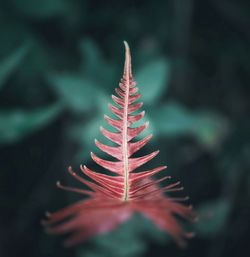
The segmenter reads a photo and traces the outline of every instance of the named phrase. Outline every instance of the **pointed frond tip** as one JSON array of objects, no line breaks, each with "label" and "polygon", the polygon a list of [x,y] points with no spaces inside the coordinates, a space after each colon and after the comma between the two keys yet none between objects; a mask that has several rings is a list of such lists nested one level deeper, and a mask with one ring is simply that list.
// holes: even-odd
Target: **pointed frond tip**
[{"label": "pointed frond tip", "polygon": [[[104,137],[114,143],[112,146],[107,145],[96,139],[94,140],[96,147],[110,157],[109,159],[104,159],[91,152],[91,158],[96,164],[105,170],[105,173],[94,171],[83,164],[80,167],[80,172],[74,172],[71,166],[68,169],[68,173],[79,182],[82,188],[71,187],[63,185],[58,181],[56,184],[58,188],[68,191],[84,195],[83,200],[53,213],[47,213],[46,220],[42,222],[49,234],[70,234],[65,244],[67,246],[72,246],[80,243],[95,235],[105,233],[115,229],[120,224],[126,221],[136,212],[140,213],[151,220],[156,226],[170,234],[175,241],[181,246],[185,246],[186,240],[194,236],[194,233],[186,232],[179,223],[176,216],[181,217],[189,221],[196,221],[197,217],[191,205],[186,205],[181,202],[189,201],[189,197],[173,197],[172,193],[184,190],[183,186],[180,186],[180,182],[166,182],[172,179],[167,174],[154,180],[153,175],[161,174],[168,166],[161,166],[148,170],[140,168],[158,155],[159,151],[155,151],[142,156],[138,152],[146,146],[152,137],[151,134],[139,140],[135,139],[150,125],[148,121],[136,126],[137,122],[144,117],[145,112],[140,110],[142,106],[142,102],[138,102],[141,96],[138,92],[138,88],[132,74],[130,46],[124,40],[125,52],[125,57],[123,77],[115,91],[117,96],[112,94],[113,104],[109,104],[109,108],[116,118],[112,118],[106,115],[104,116],[107,123],[114,128],[116,132],[112,132],[100,126],[100,130]],[[160,183],[167,183],[161,187]]]},{"label": "pointed frond tip", "polygon": [[125,39],[123,42],[125,46],[125,49],[128,50],[130,49],[127,41]]}]

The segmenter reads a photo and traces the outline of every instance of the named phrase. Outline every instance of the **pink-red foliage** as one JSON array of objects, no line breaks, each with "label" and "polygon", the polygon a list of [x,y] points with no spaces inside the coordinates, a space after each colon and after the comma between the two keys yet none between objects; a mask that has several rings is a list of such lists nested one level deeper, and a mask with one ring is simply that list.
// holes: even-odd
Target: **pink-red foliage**
[{"label": "pink-red foliage", "polygon": [[138,157],[133,157],[134,152],[135,153],[148,143],[152,136],[150,135],[138,141],[132,140],[148,127],[147,122],[140,126],[134,127],[131,126],[143,117],[145,112],[137,112],[142,106],[141,102],[136,102],[140,97],[131,70],[131,59],[130,50],[128,45],[125,41],[125,60],[123,77],[119,85],[115,90],[118,96],[111,95],[115,105],[109,104],[109,109],[117,116],[117,120],[105,115],[104,117],[107,122],[118,131],[116,132],[111,132],[101,127],[101,132],[105,137],[114,142],[116,146],[109,146],[95,140],[96,146],[101,150],[116,159],[115,161],[109,161],[100,158],[91,152],[92,159],[99,165],[114,174],[110,175],[103,174],[92,170],[85,166],[80,166],[81,172],[91,179],[91,181],[86,179],[82,176],[76,174],[70,166],[68,169],[69,173],[76,179],[87,186],[90,190],[66,187],[57,182],[58,187],[85,195],[90,197],[58,211],[47,215],[47,219],[44,223],[49,233],[56,234],[70,234],[65,243],[66,246],[71,246],[79,243],[97,234],[108,232],[116,228],[120,224],[127,220],[136,212],[140,213],[149,219],[157,226],[171,235],[180,246],[185,246],[185,239],[192,236],[192,233],[185,232],[177,220],[177,216],[193,221],[196,218],[191,206],[184,205],[179,201],[184,201],[188,198],[172,198],[163,193],[178,191],[184,189],[179,186],[179,182],[160,187],[159,183],[170,178],[168,175],[156,180],[151,177],[166,168],[166,166],[162,166],[149,170],[137,172],[135,170],[155,157],[159,152],[158,150],[144,156]]}]

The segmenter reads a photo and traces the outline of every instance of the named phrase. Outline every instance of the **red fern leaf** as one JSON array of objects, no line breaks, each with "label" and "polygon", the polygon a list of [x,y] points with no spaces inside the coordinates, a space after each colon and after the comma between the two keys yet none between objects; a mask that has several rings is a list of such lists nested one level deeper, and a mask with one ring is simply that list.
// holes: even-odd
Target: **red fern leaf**
[{"label": "red fern leaf", "polygon": [[93,171],[85,166],[81,166],[81,171],[94,182],[89,181],[78,175],[69,167],[68,171],[74,178],[89,187],[90,190],[86,190],[62,186],[60,183],[57,184],[60,188],[89,196],[89,198],[51,214],[47,214],[48,218],[44,223],[47,228],[48,232],[55,234],[70,233],[69,237],[65,244],[67,246],[75,245],[92,236],[113,230],[119,224],[129,219],[134,212],[139,212],[154,222],[159,228],[164,230],[170,234],[176,241],[179,245],[184,246],[186,238],[190,237],[193,233],[188,233],[184,231],[177,221],[176,215],[189,220],[195,220],[195,215],[190,205],[189,207],[178,202],[188,198],[171,198],[163,194],[166,192],[180,191],[179,182],[170,184],[164,187],[159,186],[159,182],[171,178],[167,176],[157,180],[153,180],[152,176],[167,168],[163,166],[151,170],[136,172],[134,171],[155,157],[160,151],[156,151],[141,157],[131,157],[135,153],[148,143],[152,136],[150,135],[136,142],[131,142],[132,139],[139,135],[142,131],[148,127],[148,121],[139,127],[130,127],[136,122],[140,120],[144,115],[144,110],[138,114],[132,114],[141,108],[142,103],[135,103],[141,97],[132,76],[131,67],[131,59],[130,50],[128,45],[125,41],[125,60],[123,77],[119,84],[119,88],[115,90],[118,96],[111,96],[116,106],[109,104],[109,108],[117,118],[116,120],[105,115],[105,120],[118,131],[116,132],[111,132],[101,127],[100,130],[105,137],[114,142],[117,146],[108,146],[95,139],[96,146],[102,151],[116,159],[116,161],[103,160],[91,152],[91,157],[98,165],[115,174],[115,176],[103,174]]}]

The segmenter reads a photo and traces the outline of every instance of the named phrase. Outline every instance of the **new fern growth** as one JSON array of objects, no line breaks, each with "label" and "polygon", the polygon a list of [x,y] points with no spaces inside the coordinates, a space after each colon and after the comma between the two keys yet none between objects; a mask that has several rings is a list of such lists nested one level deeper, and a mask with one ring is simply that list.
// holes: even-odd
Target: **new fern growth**
[{"label": "new fern growth", "polygon": [[183,188],[179,186],[180,182],[168,184],[164,187],[160,187],[159,183],[165,180],[169,180],[171,176],[165,176],[156,180],[151,177],[167,168],[162,166],[149,170],[137,172],[137,169],[155,157],[159,152],[158,150],[144,156],[138,157],[132,156],[150,141],[152,134],[138,141],[132,140],[148,127],[148,122],[136,127],[132,126],[144,116],[145,112],[137,112],[142,106],[142,102],[138,102],[140,95],[132,74],[130,49],[126,41],[125,43],[125,56],[124,73],[118,88],[115,89],[117,96],[111,95],[115,105],[109,103],[109,109],[117,116],[117,120],[105,115],[104,117],[108,124],[115,128],[118,132],[111,132],[101,127],[100,130],[103,135],[110,140],[115,143],[115,146],[108,146],[95,139],[95,143],[98,148],[115,159],[115,161],[109,161],[100,158],[91,152],[92,159],[100,166],[114,174],[108,175],[93,171],[85,166],[80,166],[81,172],[92,180],[87,180],[83,176],[77,175],[70,166],[67,171],[76,179],[87,186],[89,190],[63,186],[58,181],[57,186],[63,189],[79,193],[90,197],[56,212],[47,214],[47,220],[43,222],[49,233],[56,234],[69,234],[68,238],[65,242],[65,246],[71,246],[79,243],[97,234],[108,232],[114,229],[120,224],[129,219],[133,213],[138,212],[148,218],[161,229],[169,233],[180,246],[185,246],[186,238],[190,238],[194,233],[185,232],[177,220],[176,215],[191,221],[196,218],[191,206],[180,203],[188,199],[187,197],[181,198],[175,198],[165,195],[165,193],[183,190]]}]

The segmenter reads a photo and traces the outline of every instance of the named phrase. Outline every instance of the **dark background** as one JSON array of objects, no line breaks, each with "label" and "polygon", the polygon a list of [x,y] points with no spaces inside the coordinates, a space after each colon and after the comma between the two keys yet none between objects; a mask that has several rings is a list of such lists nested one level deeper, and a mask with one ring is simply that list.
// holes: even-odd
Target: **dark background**
[{"label": "dark background", "polygon": [[[185,0],[148,1],[44,0],[1,0],[0,5],[0,206],[0,257],[63,257],[70,256],[82,257],[187,256],[198,257],[247,256],[249,251],[250,229],[250,105],[249,101],[250,61],[250,2],[246,0],[209,0],[205,1]],[[102,118],[108,101],[121,76],[124,54],[122,40],[127,40],[132,50],[134,73],[144,101],[148,119],[151,123],[150,130],[156,135],[144,151],[149,151],[157,148],[162,151],[152,165],[168,164],[168,174],[182,181],[194,207],[200,215],[200,222],[191,226],[196,233],[186,250],[180,250],[165,233],[160,232],[149,222],[136,215],[133,219],[108,235],[100,235],[77,247],[65,250],[61,245],[63,237],[47,236],[40,224],[46,210],[54,211],[79,199],[78,195],[57,190],[54,183],[59,179],[68,185],[78,185],[66,173],[66,166],[73,165],[76,170],[80,163],[91,165],[89,151],[95,151],[94,138],[99,136],[98,127],[104,123]]]}]

